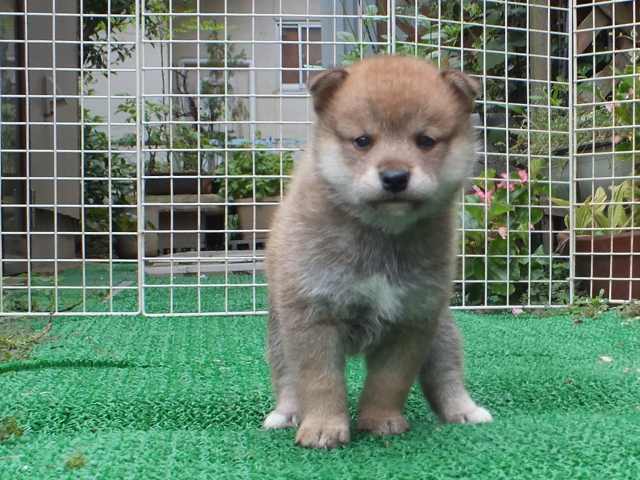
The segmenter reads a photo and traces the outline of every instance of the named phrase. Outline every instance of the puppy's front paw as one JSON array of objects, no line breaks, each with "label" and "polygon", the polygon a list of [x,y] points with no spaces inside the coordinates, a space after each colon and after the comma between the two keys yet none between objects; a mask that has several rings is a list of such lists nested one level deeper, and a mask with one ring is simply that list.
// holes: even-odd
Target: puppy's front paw
[{"label": "puppy's front paw", "polygon": [[449,423],[468,424],[487,423],[492,422],[493,418],[489,411],[474,404],[471,408],[460,412],[454,412],[446,414],[443,418],[443,422]]},{"label": "puppy's front paw", "polygon": [[280,429],[294,427],[298,425],[298,419],[296,414],[291,412],[281,412],[276,409],[267,415],[263,423],[263,427],[266,429]]},{"label": "puppy's front paw", "polygon": [[390,414],[386,415],[370,415],[360,416],[358,423],[358,429],[362,431],[367,431],[379,435],[395,435],[403,433],[409,430],[410,426],[406,419],[400,414]]},{"label": "puppy's front paw", "polygon": [[319,417],[309,416],[302,421],[296,436],[296,443],[301,446],[311,448],[334,448],[342,444],[348,443],[350,439],[349,423],[347,418],[339,417]]}]

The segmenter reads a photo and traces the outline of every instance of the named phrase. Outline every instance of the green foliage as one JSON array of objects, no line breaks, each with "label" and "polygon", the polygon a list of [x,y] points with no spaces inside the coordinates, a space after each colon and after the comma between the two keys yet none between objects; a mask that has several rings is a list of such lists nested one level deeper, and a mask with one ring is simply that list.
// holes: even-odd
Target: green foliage
[{"label": "green foliage", "polygon": [[[83,65],[92,69],[103,69],[102,75],[107,76],[106,68],[108,68],[110,55],[112,66],[115,59],[120,62],[132,56],[136,46],[118,42],[106,42],[108,34],[109,23],[112,31],[117,37],[117,33],[135,26],[132,18],[124,18],[117,15],[135,15],[136,0],[111,0],[109,4],[103,0],[83,0],[83,13],[90,14],[83,17],[82,28],[82,34],[85,41],[83,52]],[[95,73],[91,70],[85,70],[84,75],[87,82],[93,81]],[[108,6],[110,6],[111,17],[108,21]]]},{"label": "green foliage", "polygon": [[[640,208],[635,203],[640,197],[640,192],[635,188],[629,179],[608,188],[612,191],[610,200],[604,188],[598,186],[597,191],[575,207],[574,216],[576,235],[598,235],[609,234],[613,232],[618,233],[623,230],[640,226]],[[570,203],[561,199],[553,198],[554,204],[567,207]],[[570,219],[568,215],[564,217],[566,227],[570,229]]]},{"label": "green foliage", "polygon": [[[107,77],[107,69],[110,63],[112,68],[117,64],[131,58],[135,51],[135,46],[117,41],[121,32],[135,28],[135,18],[122,16],[136,14],[136,0],[84,0],[82,5],[84,15],[82,25],[82,37],[86,42],[83,48],[83,65],[92,69],[104,70],[100,74]],[[145,19],[145,32],[146,38],[159,38],[167,31],[162,28],[168,25],[168,16],[156,16],[151,14],[168,12],[168,2],[164,0],[145,0],[145,10],[148,15]],[[172,6],[174,12],[184,13],[195,11],[189,0],[174,0]],[[85,81],[89,84],[95,80],[93,70],[84,70]],[[107,42],[109,25],[111,29],[111,42]]]},{"label": "green foliage", "polygon": [[585,318],[596,319],[609,310],[609,306],[604,296],[604,291],[601,290],[596,297],[578,297],[574,299],[574,303],[567,308],[568,312],[574,318],[574,322],[581,323]]},{"label": "green foliage", "polygon": [[[202,171],[202,165],[198,165],[198,152],[179,150],[221,148],[234,138],[234,131],[224,131],[215,122],[225,118],[236,120],[246,117],[247,106],[239,98],[223,96],[234,93],[232,82],[234,70],[225,70],[221,67],[240,65],[247,58],[244,51],[237,52],[233,44],[225,45],[212,42],[218,40],[225,29],[224,23],[206,18],[182,17],[173,20],[173,31],[167,15],[149,15],[144,21],[149,43],[160,50],[160,58],[165,59],[166,43],[158,40],[168,40],[175,34],[187,35],[199,31],[201,41],[213,41],[203,45],[207,58],[202,64],[209,68],[200,72],[199,92],[207,95],[197,99],[188,86],[188,70],[173,69],[175,93],[181,94],[181,101],[174,100],[172,109],[167,98],[163,96],[160,100],[145,99],[144,104],[143,142],[148,151],[145,169],[147,174],[170,174],[172,158],[174,173],[197,173]],[[121,103],[117,111],[126,115],[127,122],[136,123],[137,107],[134,98]],[[166,3],[162,1],[150,1],[146,5],[148,11],[157,13],[166,11]],[[165,88],[169,83],[166,76],[170,74],[165,67],[160,70],[163,92],[168,93]],[[132,135],[119,140],[121,145],[132,146],[136,145],[136,137]],[[174,151],[171,156],[159,152],[158,149],[170,149]],[[190,11],[190,7],[186,4],[176,10],[182,12]],[[186,122],[171,125],[170,120]],[[206,160],[208,155],[200,155],[201,160]],[[199,120],[201,125],[187,121]]]},{"label": "green foliage", "polygon": [[[544,200],[549,194],[549,183],[540,181],[543,161],[533,159],[529,173],[521,169],[508,175],[504,173],[498,177],[495,170],[488,170],[485,177],[478,179],[474,185],[475,193],[465,195],[465,205],[461,212],[464,228],[465,280],[480,282],[466,284],[467,304],[484,304],[484,282],[487,281],[487,297],[490,303],[504,303],[507,299],[513,303],[538,303],[548,303],[566,295],[566,286],[551,284],[553,298],[549,299],[549,279],[560,281],[566,279],[569,267],[559,260],[551,262],[541,243],[536,244],[533,240],[532,230],[539,230],[545,211],[536,205],[544,205]],[[528,285],[530,280],[535,282]]]},{"label": "green foliage", "polygon": [[[224,163],[218,166],[216,170],[216,175],[227,175],[231,178],[217,180],[219,194],[223,196],[228,192],[229,198],[236,199],[253,198],[254,193],[257,200],[269,197],[278,196],[282,193],[281,182],[286,186],[288,181],[286,177],[290,175],[293,169],[293,155],[291,151],[276,152],[260,150],[252,151],[245,150],[232,152],[231,159],[225,167]],[[250,144],[243,147],[248,148]],[[253,174],[257,177],[252,178]]]},{"label": "green foliage", "polygon": [[[640,142],[640,129],[635,126],[640,124],[640,101],[638,101],[637,87],[640,83],[640,64],[636,66],[633,63],[626,66],[623,72],[617,72],[621,77],[617,80],[613,94],[614,104],[614,113],[615,125],[622,127],[633,127],[631,128],[620,128],[615,131],[617,135],[614,139],[617,152],[629,152],[639,148]],[[612,125],[610,123],[605,126]],[[636,86],[634,89],[634,82]]]},{"label": "green foliage", "polygon": [[[639,114],[634,111],[639,107],[633,83],[639,81],[640,68],[632,63],[624,68],[624,72],[617,72],[621,79],[616,80],[614,91],[605,97],[597,83],[595,90],[588,82],[578,83],[577,95],[588,102],[597,101],[600,105],[576,106],[575,127],[584,131],[577,130],[576,141],[579,149],[584,148],[588,151],[595,151],[600,143],[610,150],[612,142],[614,151],[613,161],[637,164],[635,160],[634,145],[640,145],[640,135],[637,128],[633,127],[640,119]],[[608,187],[609,192],[603,187],[596,188],[595,192],[580,203],[574,206],[574,226],[576,235],[593,236],[619,233],[640,226],[640,210],[636,203],[640,197],[640,192],[631,180],[625,180]],[[578,72],[579,77],[586,77],[593,74],[592,66],[587,66]],[[551,198],[555,205],[566,207],[571,205],[566,199]],[[564,219],[566,228],[570,230],[570,218],[567,214]],[[615,125],[615,131],[608,128]]]},{"label": "green foliage", "polygon": [[527,108],[519,105],[509,105],[510,116],[509,124],[520,126],[518,130],[512,129],[509,135],[510,146],[504,145],[504,135],[498,136],[497,143],[503,145],[503,149],[513,154],[528,154],[540,156],[548,156],[567,149],[569,142],[569,88],[567,84],[561,83],[554,83],[549,86],[545,85],[532,87],[532,92],[530,96],[531,107]]},{"label": "green foliage", "polygon": [[[527,64],[525,55],[512,55],[506,63],[504,51],[508,42],[510,51],[525,53],[527,45],[526,36],[513,34],[502,28],[483,28],[481,24],[504,25],[505,10],[504,5],[473,0],[465,1],[462,6],[460,2],[439,2],[435,0],[425,0],[416,7],[415,2],[399,1],[396,5],[396,38],[392,39],[395,45],[395,54],[414,56],[428,59],[443,68],[461,69],[470,74],[517,78],[526,78]],[[348,29],[337,34],[338,41],[345,42],[342,64],[348,65],[366,56],[388,52],[389,39],[386,33],[385,19],[376,17],[385,14],[375,5],[366,5],[361,28],[356,24],[346,23]],[[498,82],[486,82],[486,98],[495,101],[504,101],[504,87]],[[509,103],[514,104],[525,104],[529,102],[527,89],[509,86]],[[509,17],[527,19],[526,5],[509,5],[508,10]],[[347,12],[343,1],[343,14]],[[490,138],[492,143],[500,138]],[[554,44],[552,48],[563,48]],[[561,54],[553,50],[552,55]],[[464,58],[461,50],[465,47]],[[448,20],[442,23],[439,18]],[[569,106],[566,101],[562,106]]]},{"label": "green foliage", "polygon": [[[94,124],[105,123],[104,119],[85,108],[84,113],[85,122],[83,126],[84,146],[87,152],[85,156],[84,176],[87,181],[84,182],[84,204],[90,206],[129,205],[135,205],[137,184],[135,180],[137,168],[135,164],[117,153],[108,154],[109,144],[107,133]],[[85,226],[88,231],[105,232],[109,230],[109,212],[107,208],[86,208],[85,213]],[[123,179],[129,179],[112,181],[96,180],[90,180],[94,178],[99,179],[108,177]],[[108,246],[104,245],[102,249],[106,252]]]},{"label": "green foliage", "polygon": [[[375,17],[379,14],[377,5],[367,5],[363,13],[362,24],[362,37],[359,41],[355,26],[349,31],[342,31],[337,33],[337,40],[341,42],[347,42],[342,60],[342,65],[350,65],[369,55],[387,53],[388,50],[385,44],[376,44],[376,42],[387,42],[388,36],[378,31],[378,23]],[[346,13],[346,10],[343,3],[343,12]]]},{"label": "green foliage", "polygon": [[[625,154],[624,152],[633,152],[633,145],[640,145],[640,131],[636,126],[640,120],[640,106],[634,84],[640,81],[640,65],[634,66],[633,62],[620,71],[616,71],[616,78],[613,92],[605,95],[601,89],[602,84],[591,85],[589,81],[576,84],[578,101],[576,108],[575,126],[579,129],[576,133],[576,142],[579,147],[601,144],[608,145],[613,141],[617,159],[623,159],[627,154],[630,159],[634,157],[634,153]],[[588,68],[580,77],[587,75],[592,69]],[[598,102],[594,107],[590,102]],[[617,128],[611,131],[612,126]]]},{"label": "green foliage", "polygon": [[600,290],[595,297],[577,296],[572,304],[560,310],[549,311],[547,315],[567,314],[571,316],[575,324],[582,324],[586,320],[597,320],[607,313],[614,312],[623,319],[622,325],[627,326],[637,323],[640,319],[640,302],[636,301],[627,302],[620,305],[616,305],[608,303],[604,290]]}]

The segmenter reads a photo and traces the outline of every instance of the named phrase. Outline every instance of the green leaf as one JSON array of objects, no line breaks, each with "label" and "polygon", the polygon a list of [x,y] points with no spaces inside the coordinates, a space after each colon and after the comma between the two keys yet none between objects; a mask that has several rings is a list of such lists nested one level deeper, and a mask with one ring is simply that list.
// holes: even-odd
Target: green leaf
[{"label": "green leaf", "polygon": [[511,207],[508,203],[499,201],[494,199],[491,205],[489,212],[490,218],[493,219],[493,217],[504,214],[510,211],[512,211],[513,207]]},{"label": "green leaf", "polygon": [[485,276],[485,259],[481,257],[473,257],[466,260],[466,278],[474,280],[484,280]]},{"label": "green leaf", "polygon": [[493,239],[489,242],[488,249],[488,255],[507,255],[507,240],[499,237]]},{"label": "green leaf", "polygon": [[543,209],[539,208],[532,208],[531,211],[531,216],[530,223],[534,225],[538,224],[543,218],[544,217],[544,213]]},{"label": "green leaf", "polygon": [[485,219],[484,210],[483,205],[473,206],[465,205],[464,209],[465,227],[470,228],[483,228]]},{"label": "green leaf", "polygon": [[604,228],[608,227],[610,222],[608,217],[603,213],[599,211],[594,210],[593,215],[593,221],[594,225],[593,226],[597,228]]},{"label": "green leaf", "polygon": [[607,195],[606,191],[601,187],[597,187],[595,194],[592,199],[593,208],[595,212],[602,212],[606,209]]},{"label": "green leaf", "polygon": [[488,263],[488,280],[506,280],[509,278],[507,276],[506,259],[502,258],[488,257],[487,261]]},{"label": "green leaf", "polygon": [[[593,214],[591,210],[586,208],[576,209],[574,217],[575,224],[575,228],[578,229],[590,228],[594,226],[593,223],[594,223]],[[569,220],[568,215],[565,220],[568,227],[570,226],[568,220]]]}]

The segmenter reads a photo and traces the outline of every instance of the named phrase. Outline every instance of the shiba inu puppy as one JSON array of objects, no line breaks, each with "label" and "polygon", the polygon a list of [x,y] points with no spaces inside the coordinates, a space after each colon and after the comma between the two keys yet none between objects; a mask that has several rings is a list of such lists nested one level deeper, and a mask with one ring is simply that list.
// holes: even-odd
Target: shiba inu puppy
[{"label": "shiba inu puppy", "polygon": [[479,88],[475,81],[458,71],[441,71],[421,59],[380,55],[343,69],[328,70],[315,77],[309,86],[316,115],[310,151],[296,168],[290,188],[273,222],[266,255],[270,303],[268,350],[277,405],[264,421],[265,428],[298,427],[296,442],[302,446],[332,448],[350,440],[344,369],[347,355],[364,354],[368,374],[359,404],[358,428],[378,434],[399,434],[410,428],[402,413],[411,385],[418,379],[428,402],[443,422],[475,423],[492,421],[491,413],[475,404],[464,387],[460,337],[449,310],[456,246],[455,201],[475,157],[475,140],[469,117]]}]

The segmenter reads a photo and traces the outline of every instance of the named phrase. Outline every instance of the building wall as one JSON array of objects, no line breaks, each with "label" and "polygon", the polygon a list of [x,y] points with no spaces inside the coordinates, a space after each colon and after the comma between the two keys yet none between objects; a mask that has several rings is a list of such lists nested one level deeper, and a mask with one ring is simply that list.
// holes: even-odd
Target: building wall
[{"label": "building wall", "polygon": [[[31,209],[16,209],[18,224],[24,225],[18,229],[26,228],[28,214],[30,230],[36,232],[54,231],[54,208],[50,206],[56,200],[58,204],[77,205],[81,204],[80,161],[80,127],[59,125],[64,122],[80,122],[79,100],[67,96],[78,94],[77,72],[62,71],[58,68],[79,68],[79,51],[76,45],[53,44],[55,26],[56,40],[75,40],[79,34],[79,22],[77,18],[28,15],[26,26],[26,37],[28,41],[25,60],[23,49],[18,64],[23,66],[28,74],[25,84],[28,97],[24,104],[23,121],[28,119],[28,145],[29,153],[21,156],[22,172],[31,178],[28,183],[23,180],[15,184],[20,191],[13,192],[15,203],[30,203]],[[53,235],[32,235],[29,241],[21,236],[5,235],[3,258],[27,258],[27,240],[31,245],[31,259],[54,258]],[[76,230],[80,214],[80,208],[60,208],[58,216],[58,230]],[[58,235],[58,258],[74,258],[76,253],[74,238],[68,235]],[[44,0],[30,0],[27,5],[27,12],[52,13],[51,3]],[[27,270],[26,263],[12,263],[4,263],[3,270],[5,274],[19,273]],[[58,2],[58,12],[75,13],[73,2]],[[76,177],[76,180],[57,180],[57,198],[54,175],[61,177]],[[58,125],[54,128],[54,92],[57,96],[55,119]],[[20,17],[20,29],[24,34],[24,17]],[[3,204],[14,202],[3,194]],[[55,93],[53,89],[54,71],[57,87]],[[65,152],[61,150],[76,150],[76,152]]]}]

